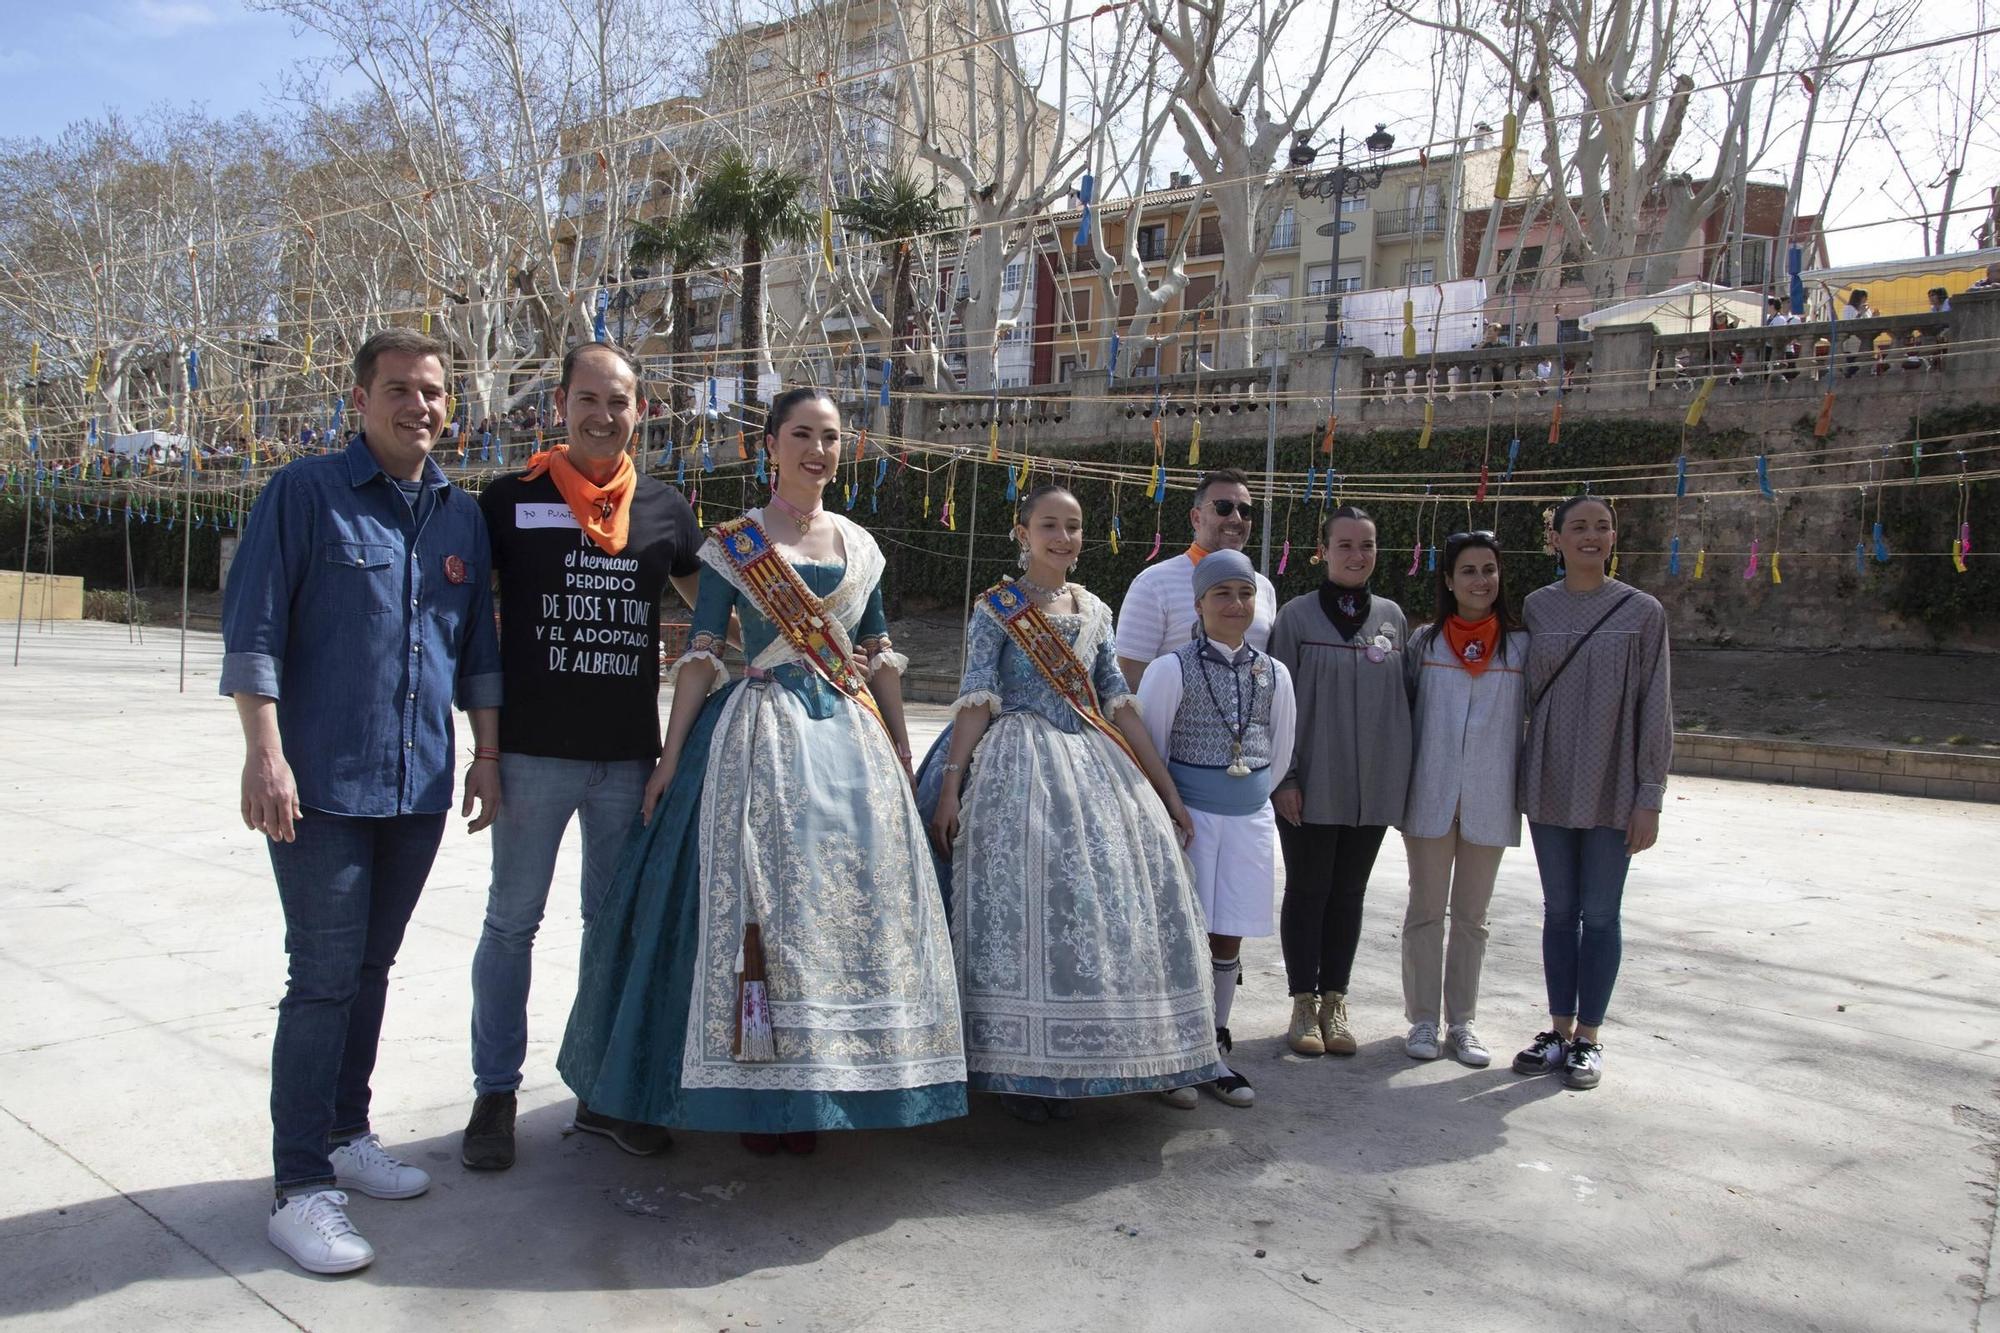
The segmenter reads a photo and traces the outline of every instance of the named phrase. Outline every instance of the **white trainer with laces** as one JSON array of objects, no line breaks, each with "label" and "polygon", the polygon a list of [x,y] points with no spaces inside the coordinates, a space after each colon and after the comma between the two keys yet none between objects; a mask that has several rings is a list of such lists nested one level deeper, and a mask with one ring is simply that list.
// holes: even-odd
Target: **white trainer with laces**
[{"label": "white trainer with laces", "polygon": [[1165,1102],[1176,1109],[1189,1110],[1197,1107],[1199,1099],[1196,1088],[1192,1086],[1183,1086],[1161,1092],[1159,1095]]},{"label": "white trainer with laces", "polygon": [[287,1199],[271,1213],[267,1223],[267,1238],[306,1271],[321,1274],[337,1274],[355,1271],[370,1265],[376,1256],[372,1246],[354,1229],[344,1210],[349,1196],[337,1190],[325,1189]]},{"label": "white trainer with laces", "polygon": [[1470,1024],[1455,1024],[1448,1028],[1447,1039],[1457,1060],[1464,1065],[1475,1068],[1485,1068],[1491,1063],[1491,1055]]},{"label": "white trainer with laces", "polygon": [[343,1189],[351,1188],[376,1199],[395,1200],[412,1198],[425,1193],[432,1183],[429,1175],[420,1168],[406,1164],[392,1157],[382,1148],[378,1135],[371,1133],[335,1149],[329,1154],[338,1185]]},{"label": "white trainer with laces", "polygon": [[1407,1054],[1414,1059],[1429,1061],[1439,1058],[1440,1050],[1436,1023],[1420,1022],[1412,1026],[1406,1038],[1405,1046]]}]

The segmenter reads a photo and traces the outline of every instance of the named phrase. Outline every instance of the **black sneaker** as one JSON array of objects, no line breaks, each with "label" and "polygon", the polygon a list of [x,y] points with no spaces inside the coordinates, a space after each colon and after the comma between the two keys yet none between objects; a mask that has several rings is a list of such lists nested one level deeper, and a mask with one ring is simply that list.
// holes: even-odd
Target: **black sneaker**
[{"label": "black sneaker", "polygon": [[1238,1108],[1246,1108],[1254,1105],[1255,1095],[1254,1090],[1249,1080],[1240,1074],[1233,1071],[1224,1077],[1208,1081],[1203,1086],[1225,1103]]},{"label": "black sneaker", "polygon": [[610,1138],[623,1152],[642,1157],[658,1155],[671,1147],[671,1136],[666,1127],[616,1119],[592,1111],[579,1100],[573,1122],[578,1130]]},{"label": "black sneaker", "polygon": [[1600,1044],[1578,1040],[1569,1045],[1564,1071],[1564,1080],[1567,1087],[1578,1090],[1594,1089],[1600,1083],[1602,1070],[1602,1049]]},{"label": "black sneaker", "polygon": [[1526,1075],[1540,1075],[1552,1073],[1563,1067],[1567,1054],[1568,1042],[1555,1031],[1546,1031],[1537,1035],[1532,1044],[1517,1054],[1511,1063],[1515,1073]]},{"label": "black sneaker", "polygon": [[495,1171],[507,1169],[515,1163],[515,1140],[516,1094],[510,1091],[480,1095],[476,1100],[470,1119],[462,1136],[461,1163],[469,1169]]},{"label": "black sneaker", "polygon": [[[1254,1105],[1255,1094],[1250,1081],[1239,1073],[1232,1071],[1222,1077],[1208,1081],[1203,1086],[1225,1103],[1240,1108]],[[1216,1036],[1219,1053],[1226,1055],[1233,1049],[1233,1041],[1228,1028],[1216,1028]]]}]

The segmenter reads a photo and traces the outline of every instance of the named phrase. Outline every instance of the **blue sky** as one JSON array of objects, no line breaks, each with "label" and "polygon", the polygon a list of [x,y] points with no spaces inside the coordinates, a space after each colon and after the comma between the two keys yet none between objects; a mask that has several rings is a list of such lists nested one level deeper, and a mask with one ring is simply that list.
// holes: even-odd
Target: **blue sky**
[{"label": "blue sky", "polygon": [[318,36],[294,37],[291,20],[281,15],[249,12],[236,0],[6,0],[6,23],[0,27],[0,135],[52,137],[74,120],[101,115],[108,105],[132,114],[161,101],[204,104],[211,113],[224,116],[263,107],[286,81],[293,61],[328,49]]}]

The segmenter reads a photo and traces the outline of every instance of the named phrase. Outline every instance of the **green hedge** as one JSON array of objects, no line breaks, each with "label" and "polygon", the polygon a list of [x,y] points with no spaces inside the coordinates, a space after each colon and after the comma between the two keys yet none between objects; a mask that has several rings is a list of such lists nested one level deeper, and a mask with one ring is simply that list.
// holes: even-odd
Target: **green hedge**
[{"label": "green hedge", "polygon": [[[184,539],[188,538],[188,569],[192,587],[212,589],[217,585],[220,565],[220,533],[205,520],[189,535],[176,515],[170,530],[167,517],[142,523],[136,513],[129,524],[133,573],[139,587],[179,586],[182,576]],[[83,577],[87,588],[125,588],[127,579],[125,542],[127,529],[121,504],[107,509],[107,521],[99,521],[95,504],[84,505],[85,518],[71,517],[60,502],[54,520],[54,573]],[[0,499],[0,567],[21,569],[25,505],[18,495]],[[37,501],[28,565],[31,572],[46,569],[49,510]]]},{"label": "green hedge", "polygon": [[[2000,614],[2000,585],[1990,564],[1973,566],[1967,574],[1958,574],[1948,556],[1933,553],[1948,552],[1959,523],[1960,488],[1944,486],[1884,488],[1880,514],[1892,553],[1930,552],[1929,558],[1895,558],[1886,568],[1869,559],[1868,568],[1879,584],[1889,610],[1925,626],[1939,642],[1957,628],[1990,623]],[[1976,431],[2000,431],[2000,405],[1983,405],[1928,414],[1910,424],[1909,439],[1932,438]],[[2000,488],[1990,481],[1966,486],[1972,540],[1982,549],[2000,540]],[[1990,456],[1963,460],[1954,451],[1971,440],[1929,447],[1918,464],[1908,453],[1896,460],[1889,474],[1907,476],[1909,466],[1916,465],[1922,478],[1953,476],[1966,464],[1974,471],[1991,465]]]},{"label": "green hedge", "polygon": [[[979,491],[971,573],[975,593],[1016,568],[1006,468],[962,461],[953,488],[959,531],[942,530],[943,475],[933,478],[929,520],[921,518],[921,478],[904,472],[914,522],[886,520],[897,472],[884,484],[881,515],[869,515],[866,480],[854,516],[869,525],[891,554],[891,586],[916,605],[957,608],[964,594],[975,474]],[[1363,502],[1377,522],[1381,556],[1374,587],[1418,617],[1430,613],[1435,576],[1429,570],[1429,546],[1466,527],[1495,528],[1507,555],[1512,597],[1553,579],[1556,562],[1542,552],[1542,504],[1508,497],[1582,490],[1586,472],[1566,487],[1502,483],[1511,428],[1497,422],[1492,436],[1487,500],[1470,507],[1464,498],[1421,506],[1425,555],[1415,576],[1409,573],[1412,548],[1419,538],[1416,502]],[[1145,567],[1157,520],[1163,557],[1186,547],[1190,491],[1171,489],[1157,510],[1150,493],[1131,485],[1119,485],[1120,550],[1109,551],[1110,485],[1087,479],[1074,486],[1084,507],[1089,544],[1075,576],[1115,606],[1131,578]],[[1682,447],[1681,429],[1647,422],[1567,422],[1559,445],[1549,446],[1546,411],[1522,427],[1521,470],[1671,463]],[[1429,448],[1419,450],[1417,429],[1338,437],[1333,458],[1344,473],[1460,472],[1470,495],[1489,436],[1480,429],[1435,430]],[[1275,579],[1281,601],[1311,590],[1324,577],[1311,562],[1319,518],[1327,506],[1323,481],[1308,504],[1301,494],[1309,458],[1317,473],[1319,436],[1279,440],[1280,483],[1273,528],[1273,570],[1288,535],[1293,546],[1285,575]],[[1206,468],[1233,466],[1254,474],[1264,470],[1265,440],[1258,438],[1203,439],[1201,463]],[[1066,451],[1063,461],[1117,463],[1137,473],[1152,463],[1150,435],[1137,440]],[[1659,505],[1645,505],[1620,514],[1621,540],[1637,548],[1664,548],[1667,516]],[[1703,452],[1742,453],[1740,437],[1702,431],[1688,446]],[[1187,422],[1171,421],[1166,434],[1169,465],[1186,462]],[[1051,479],[1040,469],[1024,482],[1024,489]]]}]

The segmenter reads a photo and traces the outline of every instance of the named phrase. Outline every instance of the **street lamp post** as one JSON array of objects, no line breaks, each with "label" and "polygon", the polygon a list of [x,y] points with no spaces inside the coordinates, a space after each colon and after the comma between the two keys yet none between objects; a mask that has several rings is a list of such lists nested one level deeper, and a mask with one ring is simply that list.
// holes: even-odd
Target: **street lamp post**
[{"label": "street lamp post", "polygon": [[[1369,155],[1367,163],[1355,166],[1345,163],[1345,130],[1337,138],[1335,165],[1317,174],[1307,171],[1318,152],[1299,133],[1289,154],[1290,165],[1301,172],[1296,183],[1300,197],[1333,200],[1333,218],[1320,231],[1331,234],[1332,242],[1326,339],[1332,348],[1332,372],[1330,394],[1337,391],[1340,350],[1340,257],[1342,233],[1352,225],[1341,218],[1342,200],[1358,198],[1380,186],[1387,166],[1379,160],[1394,146],[1394,136],[1379,122],[1374,132],[1362,142]],[[1336,411],[1330,395],[1330,414]]]}]

